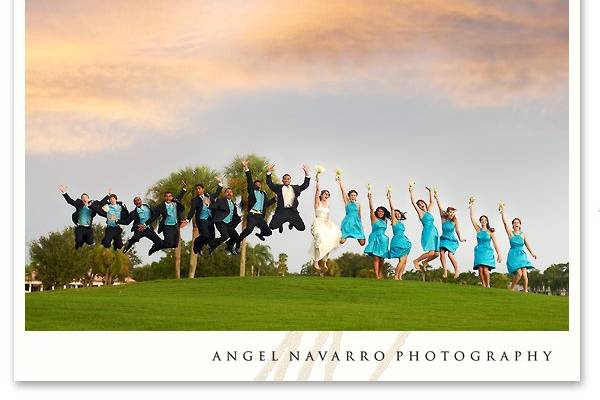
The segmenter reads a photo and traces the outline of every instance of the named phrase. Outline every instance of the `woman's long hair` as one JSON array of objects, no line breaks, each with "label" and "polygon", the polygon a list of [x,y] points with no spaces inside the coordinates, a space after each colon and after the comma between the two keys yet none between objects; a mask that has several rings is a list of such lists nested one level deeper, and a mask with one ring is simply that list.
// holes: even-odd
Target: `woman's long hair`
[{"label": "woman's long hair", "polygon": [[[390,219],[391,219],[391,215],[387,208],[383,206],[380,206],[376,208],[374,213],[376,217],[383,220]],[[383,218],[379,218],[377,215],[377,214],[379,210],[382,210],[384,214]]]},{"label": "woman's long hair", "polygon": [[488,219],[487,215],[483,215],[479,217],[480,224],[482,218],[486,218],[487,224],[487,230],[491,232],[493,232],[496,230],[490,226],[489,223],[489,217]]}]

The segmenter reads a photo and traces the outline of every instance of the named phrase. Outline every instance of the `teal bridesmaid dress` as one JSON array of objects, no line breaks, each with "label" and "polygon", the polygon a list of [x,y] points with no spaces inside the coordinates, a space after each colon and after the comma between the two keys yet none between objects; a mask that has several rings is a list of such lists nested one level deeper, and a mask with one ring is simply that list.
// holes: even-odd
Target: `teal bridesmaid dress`
[{"label": "teal bridesmaid dress", "polygon": [[372,256],[376,256],[382,258],[389,258],[389,239],[386,234],[387,224],[386,220],[379,219],[372,224],[372,231],[368,238],[368,243],[364,251],[364,253]]},{"label": "teal bridesmaid dress", "polygon": [[493,250],[491,244],[491,234],[487,231],[481,230],[477,232],[477,244],[474,249],[474,265],[473,269],[478,270],[482,266],[486,267],[490,269],[495,269],[495,259]]},{"label": "teal bridesmaid dress", "polygon": [[445,220],[442,224],[442,234],[440,238],[440,243],[439,245],[440,249],[444,248],[454,255],[459,246],[459,242],[455,233],[455,224],[449,220]]},{"label": "teal bridesmaid dress", "polygon": [[423,227],[421,238],[421,243],[423,251],[427,252],[430,251],[439,251],[439,240],[438,231],[434,224],[434,217],[427,210],[421,219]]},{"label": "teal bridesmaid dress", "polygon": [[400,258],[406,255],[408,255],[411,249],[412,245],[411,243],[405,234],[405,225],[401,221],[397,221],[396,223],[392,225],[393,232],[393,236],[391,240],[390,247],[390,251],[389,258]]},{"label": "teal bridesmaid dress", "polygon": [[346,214],[341,223],[342,238],[344,239],[348,238],[361,239],[365,239],[365,235],[360,217],[358,205],[353,201],[349,201],[346,205],[345,210]]},{"label": "teal bridesmaid dress", "polygon": [[532,269],[533,267],[532,263],[530,262],[524,249],[524,240],[521,234],[514,233],[510,239],[510,248],[507,259],[507,265],[509,274],[514,274],[518,269],[523,268]]}]

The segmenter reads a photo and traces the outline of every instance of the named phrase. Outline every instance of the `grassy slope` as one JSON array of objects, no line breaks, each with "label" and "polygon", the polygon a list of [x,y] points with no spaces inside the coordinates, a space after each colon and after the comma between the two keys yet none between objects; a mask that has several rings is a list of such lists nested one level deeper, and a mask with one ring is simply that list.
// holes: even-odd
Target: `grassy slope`
[{"label": "grassy slope", "polygon": [[101,288],[91,288],[26,294],[26,330],[568,330],[568,298],[515,292],[504,290],[452,284],[346,278],[286,277],[237,278],[233,277],[156,281]]}]

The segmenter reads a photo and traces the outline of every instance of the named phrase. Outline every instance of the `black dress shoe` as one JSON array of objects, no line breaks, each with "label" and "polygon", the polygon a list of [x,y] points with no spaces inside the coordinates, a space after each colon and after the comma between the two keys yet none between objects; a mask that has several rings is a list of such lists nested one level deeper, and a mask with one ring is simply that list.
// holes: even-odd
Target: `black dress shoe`
[{"label": "black dress shoe", "polygon": [[290,223],[289,222],[288,227],[291,231],[293,229],[293,225]]},{"label": "black dress shoe", "polygon": [[283,233],[283,226],[280,226],[279,229],[279,233]]},{"label": "black dress shoe", "polygon": [[261,241],[265,241],[265,237],[260,234],[261,233],[257,233],[255,234]]}]

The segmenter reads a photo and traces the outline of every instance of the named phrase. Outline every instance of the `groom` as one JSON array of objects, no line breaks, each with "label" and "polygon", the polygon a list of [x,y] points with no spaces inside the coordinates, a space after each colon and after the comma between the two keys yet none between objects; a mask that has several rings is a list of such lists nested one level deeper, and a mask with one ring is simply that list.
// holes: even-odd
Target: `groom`
[{"label": "groom", "polygon": [[277,200],[276,208],[268,227],[273,230],[278,229],[281,234],[283,231],[283,225],[287,222],[290,229],[295,228],[300,231],[305,231],[305,225],[297,209],[298,205],[298,196],[310,185],[309,168],[306,164],[302,168],[305,174],[304,182],[300,185],[291,185],[291,177],[288,173],[282,176],[282,184],[277,184],[273,183],[271,175],[275,165],[272,163],[268,165],[268,170],[266,180],[268,187],[276,194]]}]

